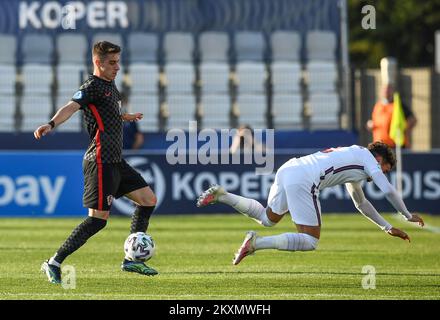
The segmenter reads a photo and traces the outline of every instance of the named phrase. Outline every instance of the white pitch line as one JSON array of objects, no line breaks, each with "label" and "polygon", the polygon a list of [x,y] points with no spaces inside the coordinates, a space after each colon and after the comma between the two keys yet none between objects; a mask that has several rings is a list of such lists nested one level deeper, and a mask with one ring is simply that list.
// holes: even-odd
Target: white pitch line
[{"label": "white pitch line", "polygon": [[[354,299],[358,298],[365,299],[364,295],[348,294],[327,294],[323,293],[311,294],[302,294],[298,293],[288,294],[253,294],[231,295],[217,295],[185,294],[179,295],[157,294],[100,294],[82,293],[84,294],[76,293],[14,293],[0,292],[0,296],[20,297],[25,297],[29,296],[34,297],[80,297],[95,299],[99,297],[104,298],[119,298],[134,299],[138,298],[163,299],[214,299],[218,298],[223,299],[227,297],[230,299],[248,299],[277,298],[347,298]],[[376,299],[402,299],[402,296],[390,295],[369,295],[369,298]],[[439,295],[429,295],[427,296],[422,296],[414,297],[412,298],[434,299],[438,299]]]},{"label": "white pitch line", "polygon": [[440,227],[432,226],[426,223],[425,223],[424,227],[421,227],[417,224],[413,222],[406,221],[404,218],[397,216],[394,215],[392,216],[394,220],[397,220],[401,222],[405,222],[406,224],[415,228],[419,228],[420,229],[429,231],[435,233],[440,233]]}]

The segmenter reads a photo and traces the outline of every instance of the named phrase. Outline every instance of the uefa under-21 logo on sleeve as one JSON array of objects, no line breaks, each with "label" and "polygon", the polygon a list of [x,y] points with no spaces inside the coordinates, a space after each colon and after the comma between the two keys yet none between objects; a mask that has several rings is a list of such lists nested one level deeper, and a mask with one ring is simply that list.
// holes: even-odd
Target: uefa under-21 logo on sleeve
[{"label": "uefa under-21 logo on sleeve", "polygon": [[73,99],[79,100],[83,98],[84,95],[82,91],[78,91],[73,95]]}]

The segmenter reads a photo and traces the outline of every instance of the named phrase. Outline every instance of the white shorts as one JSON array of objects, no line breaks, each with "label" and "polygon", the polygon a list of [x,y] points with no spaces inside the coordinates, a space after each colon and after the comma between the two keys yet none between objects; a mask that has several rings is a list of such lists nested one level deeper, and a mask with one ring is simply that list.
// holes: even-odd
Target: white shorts
[{"label": "white shorts", "polygon": [[289,211],[292,219],[296,224],[311,226],[321,226],[321,206],[318,198],[319,192],[317,186],[319,182],[319,173],[316,180],[316,176],[313,172],[313,168],[309,166],[302,164],[296,159],[292,159],[285,164],[277,171],[274,182],[270,190],[268,198],[268,205],[274,213],[282,215]]}]

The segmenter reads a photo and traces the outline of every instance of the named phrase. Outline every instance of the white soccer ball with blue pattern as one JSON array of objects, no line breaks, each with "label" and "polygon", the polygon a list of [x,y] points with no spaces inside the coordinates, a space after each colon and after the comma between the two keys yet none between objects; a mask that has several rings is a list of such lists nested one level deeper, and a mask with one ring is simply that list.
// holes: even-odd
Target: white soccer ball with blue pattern
[{"label": "white soccer ball with blue pattern", "polygon": [[136,232],[138,233],[133,233],[128,236],[124,244],[125,259],[132,261],[140,261],[144,262],[152,258],[155,252],[155,244],[153,238],[149,235],[143,232]]}]

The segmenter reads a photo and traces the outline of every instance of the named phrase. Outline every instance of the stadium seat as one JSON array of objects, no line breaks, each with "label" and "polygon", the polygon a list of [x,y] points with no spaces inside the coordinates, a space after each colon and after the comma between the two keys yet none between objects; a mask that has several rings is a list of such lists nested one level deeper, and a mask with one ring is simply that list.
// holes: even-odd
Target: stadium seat
[{"label": "stadium seat", "polygon": [[340,103],[338,95],[335,93],[327,93],[323,94],[319,93],[317,94],[311,94],[310,99],[311,115],[310,124],[312,129],[339,129],[339,121]]},{"label": "stadium seat", "polygon": [[25,94],[39,94],[46,95],[51,93],[51,86],[53,82],[53,45],[52,40],[48,35],[30,34],[24,36],[22,45],[23,63],[22,73],[23,77]]},{"label": "stadium seat", "polygon": [[23,97],[21,105],[21,113],[23,117],[22,120],[21,131],[28,132],[32,132],[39,126],[43,124],[48,122],[51,117],[53,116],[51,98],[46,95],[27,95]]},{"label": "stadium seat", "polygon": [[181,32],[170,32],[165,35],[164,42],[164,47],[166,62],[164,69],[166,78],[167,95],[181,94],[185,93],[188,94],[192,94],[195,80],[195,71],[193,63],[194,40],[192,34]]},{"label": "stadium seat", "polygon": [[0,82],[0,94],[3,95],[11,95],[15,94],[16,73],[16,69],[15,65],[0,64],[0,75],[1,73]]},{"label": "stadium seat", "polygon": [[175,61],[184,62],[192,64],[193,63],[194,41],[193,35],[191,33],[181,32],[170,32],[165,34],[164,41],[164,50],[166,61]]},{"label": "stadium seat", "polygon": [[159,69],[158,65],[154,64],[138,63],[132,63],[129,67],[130,71],[131,87],[131,95],[143,95],[148,93],[152,93],[157,94],[158,89],[159,75]]},{"label": "stadium seat", "polygon": [[53,76],[52,71],[53,67],[50,65],[26,64],[22,68],[22,73],[24,85],[24,94],[27,95],[31,94],[33,95],[37,94],[42,95],[51,95],[52,90],[51,87],[53,83]]},{"label": "stadium seat", "polygon": [[236,32],[234,39],[234,45],[237,62],[244,61],[251,61],[262,62],[265,48],[263,34],[259,32],[243,31],[239,32]]},{"label": "stadium seat", "polygon": [[200,74],[202,89],[203,94],[222,93],[228,95],[229,89],[229,66],[227,63],[213,62],[204,62],[200,64]]},{"label": "stadium seat", "polygon": [[299,33],[294,31],[285,31],[277,30],[272,33],[270,38],[272,55],[272,61],[292,61],[299,62],[300,60],[301,38]]},{"label": "stadium seat", "polygon": [[272,60],[271,70],[272,78],[272,86],[274,93],[296,93],[300,91],[301,71],[300,55],[301,41],[300,36],[297,32],[289,31],[274,31],[271,36]]},{"label": "stadium seat", "polygon": [[66,102],[66,97],[70,99],[73,94],[79,87],[87,76],[86,60],[87,50],[87,40],[85,36],[78,34],[64,33],[66,34],[60,34],[57,38],[56,44],[58,60],[56,75],[57,83],[57,93],[56,106],[59,107]]},{"label": "stadium seat", "polygon": [[228,34],[226,32],[222,32],[208,31],[200,34],[199,39],[199,45],[201,57],[202,62],[203,61],[228,62],[229,38]]},{"label": "stadium seat", "polygon": [[314,93],[333,92],[336,90],[336,83],[338,76],[336,64],[334,62],[320,61],[312,61],[307,64],[308,85],[309,91]]},{"label": "stadium seat", "polygon": [[1,73],[0,82],[0,95],[15,95],[16,71],[16,40],[14,36],[4,35],[0,34],[0,43],[2,44],[0,47],[0,75]]},{"label": "stadium seat", "polygon": [[183,95],[177,94],[175,95],[169,95],[167,102],[169,115],[167,125],[167,129],[178,128],[188,130],[189,125],[189,121],[194,121],[195,117],[196,103],[194,95]]},{"label": "stadium seat", "polygon": [[297,94],[278,94],[274,95],[273,106],[272,110],[273,122],[275,129],[303,129],[302,121],[302,117],[303,105],[301,95]]},{"label": "stadium seat", "polygon": [[301,73],[301,65],[296,62],[281,61],[277,61],[272,63],[271,67],[272,77],[272,86],[274,94],[281,93],[297,93],[300,91]]},{"label": "stadium seat", "polygon": [[140,131],[145,132],[153,132],[159,130],[159,113],[160,109],[159,99],[158,95],[152,94],[146,94],[142,95],[130,95],[129,106],[130,112],[140,112],[144,114],[144,118],[138,123]]},{"label": "stadium seat", "polygon": [[1,93],[0,94],[0,131],[3,132],[11,132],[15,130],[15,102],[16,100],[15,95],[5,95]]},{"label": "stadium seat", "polygon": [[57,65],[57,91],[56,106],[59,107],[60,105],[65,103],[65,97],[68,96],[70,101],[70,99],[87,77],[87,73],[85,65],[64,64],[66,65]]},{"label": "stadium seat", "polygon": [[228,93],[229,89],[229,65],[228,61],[229,39],[227,34],[223,32],[205,32],[200,35],[199,43],[201,59],[200,68],[200,76],[203,94],[216,93]]},{"label": "stadium seat", "polygon": [[336,36],[334,32],[330,31],[323,31],[315,30],[307,33],[306,38],[306,43],[307,59],[310,61],[335,61],[336,57],[335,55],[336,47]]},{"label": "stadium seat", "polygon": [[307,84],[310,93],[322,93],[326,92],[330,93],[335,92],[338,75],[336,59],[336,35],[330,31],[311,31],[307,33],[306,40],[306,44],[307,58],[308,62],[306,66],[307,73]]},{"label": "stadium seat", "polygon": [[243,93],[251,93],[249,92],[261,93],[265,92],[265,83],[267,76],[265,65],[261,63],[257,62],[241,62],[236,65],[236,72],[238,80],[238,86],[240,94]]},{"label": "stadium seat", "polygon": [[16,37],[11,35],[4,34],[0,34],[0,40],[2,44],[2,46],[0,46],[0,64],[4,64],[15,63],[16,49],[17,44],[16,41]]},{"label": "stadium seat", "polygon": [[0,34],[0,44],[1,42],[0,51],[0,75],[1,73],[0,81],[0,94],[5,95],[10,95],[15,94],[15,78],[16,70],[15,66],[16,46],[17,46],[16,42],[15,37],[7,35]]},{"label": "stadium seat", "polygon": [[247,124],[254,128],[267,128],[266,117],[266,96],[262,94],[249,94],[245,93],[239,95],[237,101],[239,112],[239,124]]},{"label": "stadium seat", "polygon": [[155,64],[157,60],[158,54],[158,36],[154,33],[135,32],[128,35],[128,44],[129,56],[130,64],[137,63],[144,63]]},{"label": "stadium seat", "polygon": [[14,131],[15,127],[15,104],[16,98],[15,94],[16,76],[16,38],[13,36],[0,34],[0,77],[0,131]]},{"label": "stadium seat", "polygon": [[263,61],[264,49],[264,39],[262,33],[258,32],[249,32],[237,32],[234,38],[234,45],[236,56],[236,74],[238,82],[238,89],[240,94],[253,92],[257,93],[261,93],[265,92],[265,82],[267,77],[266,72],[265,65]]},{"label": "stadium seat", "polygon": [[84,35],[76,33],[75,34],[69,33],[63,33],[58,35],[56,43],[57,54],[58,60],[58,64],[63,65],[71,65],[76,64],[85,65],[87,60],[86,61],[86,57],[89,58],[88,51],[87,39]]},{"label": "stadium seat", "polygon": [[166,84],[167,94],[182,94],[184,93],[189,94],[193,94],[193,87],[195,79],[195,72],[193,64],[176,62],[168,62],[164,68],[166,76]]},{"label": "stadium seat", "polygon": [[37,126],[47,122],[52,115],[52,96],[53,74],[53,54],[54,54],[52,38],[48,35],[42,34],[28,34],[23,37],[22,48],[23,59],[22,76],[24,87],[21,103],[22,124],[21,131],[34,131]]},{"label": "stadium seat", "polygon": [[142,112],[145,116],[143,120],[139,122],[139,129],[143,132],[151,132],[159,130],[159,98],[158,94],[159,78],[159,67],[157,63],[158,53],[158,39],[157,35],[152,33],[134,32],[129,35],[128,40],[130,86],[130,92],[129,103],[131,112]]},{"label": "stadium seat", "polygon": [[22,45],[22,50],[23,60],[24,64],[35,64],[52,65],[54,56],[54,47],[52,39],[49,35],[43,34],[27,34],[23,36]]},{"label": "stadium seat", "polygon": [[203,120],[202,122],[204,128],[212,128],[217,129],[230,128],[230,98],[228,95],[220,94],[204,94],[201,101],[202,107]]}]

